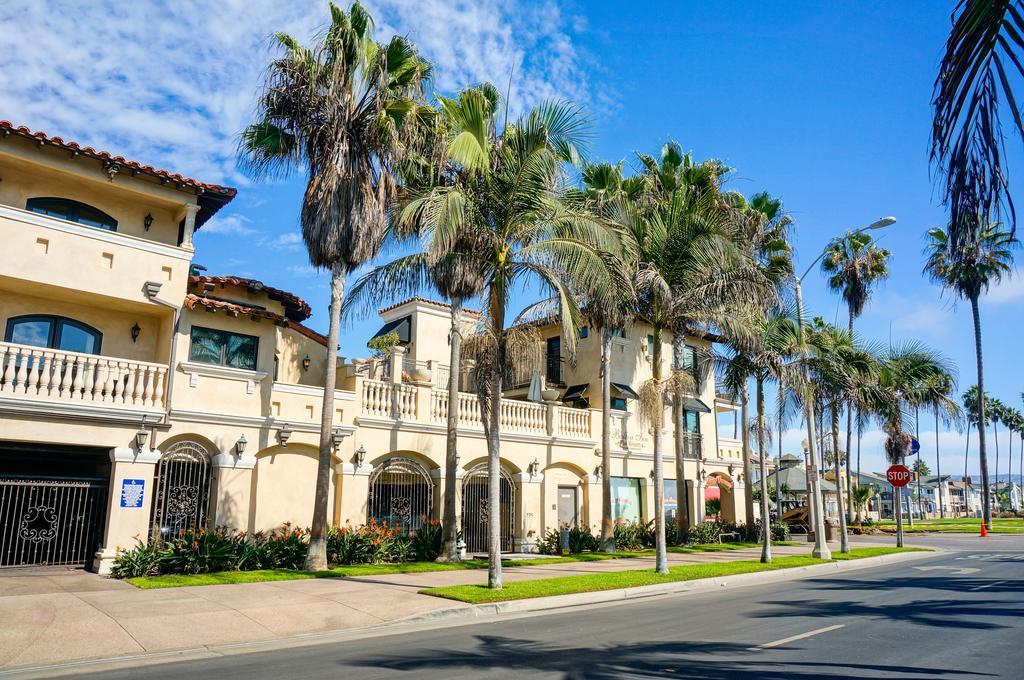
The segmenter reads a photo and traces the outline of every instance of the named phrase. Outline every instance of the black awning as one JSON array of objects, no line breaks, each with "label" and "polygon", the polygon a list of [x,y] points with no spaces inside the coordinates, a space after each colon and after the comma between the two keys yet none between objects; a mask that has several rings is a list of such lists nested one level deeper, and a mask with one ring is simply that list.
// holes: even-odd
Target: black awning
[{"label": "black awning", "polygon": [[639,399],[638,395],[630,386],[625,384],[612,382],[611,387],[618,392],[618,396],[629,399]]},{"label": "black awning", "polygon": [[685,410],[702,413],[711,413],[711,409],[704,402],[699,399],[693,398],[687,398],[684,405]]},{"label": "black awning", "polygon": [[409,344],[411,337],[411,315],[408,315],[387,323],[378,330],[371,339],[375,339],[386,335],[393,332],[397,334],[400,343]]},{"label": "black awning", "polygon": [[590,384],[578,384],[580,385],[575,385],[568,388],[562,398],[563,401],[574,401],[583,398]]}]

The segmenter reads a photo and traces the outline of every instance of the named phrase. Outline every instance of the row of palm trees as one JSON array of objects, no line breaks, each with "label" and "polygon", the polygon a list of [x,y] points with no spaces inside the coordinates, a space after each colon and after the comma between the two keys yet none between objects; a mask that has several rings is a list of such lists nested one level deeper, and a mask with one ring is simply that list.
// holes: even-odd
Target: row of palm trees
[{"label": "row of palm trees", "polygon": [[[991,396],[986,396],[986,428],[992,426],[995,446],[995,476],[998,481],[1000,473],[999,425],[1003,426],[1008,434],[1006,478],[1007,482],[1013,481],[1013,444],[1015,436],[1020,438],[1018,469],[1018,479],[1024,479],[1024,412],[1005,403]],[[961,397],[968,424],[968,441],[971,427],[977,428],[980,421],[978,411],[979,403],[977,386],[973,386]],[[965,449],[965,478],[967,473],[967,453]],[[1024,394],[1020,394],[1023,402]]]},{"label": "row of palm trees", "polygon": [[[730,170],[715,160],[697,162],[672,142],[656,157],[638,153],[636,173],[626,177],[621,164],[590,164],[586,159],[591,126],[578,106],[547,101],[512,119],[498,89],[486,83],[428,102],[430,66],[407,39],[396,36],[385,44],[373,40],[373,19],[358,2],[346,10],[330,4],[330,24],[311,48],[283,33],[276,36],[281,53],[269,66],[255,122],[242,133],[239,156],[255,176],[304,173],[307,181],[300,217],[303,238],[313,265],[332,272],[328,348],[337,347],[342,310],[365,311],[381,299],[430,288],[451,301],[449,412],[445,475],[443,559],[456,559],[457,384],[465,353],[475,361],[475,381],[487,441],[489,498],[500,497],[500,397],[513,365],[530,358],[537,345],[536,327],[523,321],[554,314],[571,360],[578,328],[585,320],[602,335],[603,508],[601,545],[608,551],[614,546],[610,496],[610,337],[637,322],[650,326],[653,336],[652,377],[640,390],[640,411],[654,434],[656,569],[666,572],[663,427],[669,409],[676,436],[677,483],[683,484],[683,401],[715,363],[710,356],[688,356],[684,340],[687,331],[714,331],[730,349],[722,364],[735,364],[735,389],[746,411],[748,378],[755,379],[755,434],[760,448],[762,517],[768,517],[764,467],[769,429],[764,412],[764,385],[775,380],[781,399],[812,400],[817,414],[828,417],[838,452],[838,414],[844,409],[873,415],[887,423],[889,457],[901,458],[908,443],[903,417],[927,381],[952,374],[942,359],[920,345],[891,349],[879,362],[846,331],[820,323],[793,343],[792,323],[804,314],[788,302],[793,281],[789,234],[792,224],[778,200],[762,193],[748,200],[721,187]],[[850,323],[860,313],[871,285],[882,277],[877,247],[851,233],[825,263],[850,306]],[[335,371],[327,366],[316,492],[307,569],[324,569]],[[344,297],[347,275],[376,258],[385,242],[411,245],[415,252],[373,268]],[[496,508],[489,515],[489,586],[501,588],[500,519]],[[544,299],[515,315],[510,308],[514,289],[532,286],[544,290]],[[468,299],[482,299],[482,321],[463,342],[462,305]],[[791,373],[793,363],[806,362],[814,377],[808,384]],[[744,427],[745,474],[751,479],[748,433]],[[661,346],[671,337],[672,354],[667,363]],[[765,530],[764,559],[770,559],[770,532]],[[747,520],[753,522],[752,499],[747,495]],[[843,456],[835,455],[838,484]],[[936,264],[934,276],[949,276]]]}]

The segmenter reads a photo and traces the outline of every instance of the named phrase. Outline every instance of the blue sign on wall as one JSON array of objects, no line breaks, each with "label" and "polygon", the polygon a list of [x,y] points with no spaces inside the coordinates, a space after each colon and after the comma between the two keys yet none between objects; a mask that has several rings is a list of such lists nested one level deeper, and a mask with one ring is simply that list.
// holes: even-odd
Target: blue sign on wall
[{"label": "blue sign on wall", "polygon": [[122,483],[120,501],[120,507],[125,508],[139,508],[143,507],[144,489],[145,481],[141,479],[123,479]]}]

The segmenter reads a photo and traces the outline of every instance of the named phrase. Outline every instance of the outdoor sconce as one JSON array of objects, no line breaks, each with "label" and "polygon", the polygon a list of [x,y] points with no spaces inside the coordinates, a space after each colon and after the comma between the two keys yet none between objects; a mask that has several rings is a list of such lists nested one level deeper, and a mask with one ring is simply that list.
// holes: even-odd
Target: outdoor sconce
[{"label": "outdoor sconce", "polygon": [[356,470],[362,467],[365,459],[366,453],[365,445],[360,445],[355,454]]},{"label": "outdoor sconce", "polygon": [[539,460],[535,457],[528,467],[528,470],[531,477],[537,474],[539,470]]},{"label": "outdoor sconce", "polygon": [[303,371],[308,371],[311,364],[311,360],[308,354],[303,357],[301,364]]},{"label": "outdoor sconce", "polygon": [[333,430],[331,435],[332,439],[332,444],[334,452],[336,453],[340,447],[345,436],[340,430]]},{"label": "outdoor sconce", "polygon": [[144,227],[145,231],[149,231],[153,223],[154,219],[151,213],[147,213],[144,219]]},{"label": "outdoor sconce", "polygon": [[603,466],[599,464],[600,465],[597,465],[594,471],[594,477],[598,480],[600,481],[602,477],[603,471]]},{"label": "outdoor sconce", "polygon": [[286,447],[289,440],[292,434],[292,432],[288,424],[286,422],[278,432],[278,438],[279,442],[282,447]]},{"label": "outdoor sconce", "polygon": [[239,456],[243,455],[247,446],[247,439],[244,434],[244,432],[236,443],[235,447],[236,451]]},{"label": "outdoor sconce", "polygon": [[144,448],[148,438],[148,432],[143,427],[139,427],[141,428],[136,432],[135,436],[135,440],[138,450],[141,452]]},{"label": "outdoor sconce", "polygon": [[131,330],[131,335],[133,343],[135,343],[139,337],[141,332],[141,328],[136,321]]}]

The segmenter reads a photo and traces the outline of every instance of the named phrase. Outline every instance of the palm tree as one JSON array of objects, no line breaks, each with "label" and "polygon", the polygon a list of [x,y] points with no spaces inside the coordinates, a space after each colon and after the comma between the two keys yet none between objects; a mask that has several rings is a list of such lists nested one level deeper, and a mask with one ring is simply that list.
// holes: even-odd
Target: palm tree
[{"label": "palm tree", "polygon": [[932,407],[935,419],[936,474],[938,479],[940,518],[944,518],[944,505],[941,476],[941,467],[939,435],[940,421],[947,426],[960,420],[962,412],[959,406],[951,396],[954,392],[956,379],[954,375],[941,373],[928,376],[922,383],[918,400],[921,405]]},{"label": "palm tree", "polygon": [[[256,121],[242,132],[239,152],[243,162],[257,176],[284,175],[303,169],[308,177],[300,218],[303,238],[312,265],[331,270],[330,318],[327,348],[331,358],[336,352],[346,274],[373,258],[379,249],[402,167],[416,143],[420,122],[432,111],[421,104],[422,87],[431,69],[406,39],[396,36],[384,45],[372,40],[373,19],[358,2],[347,12],[330,4],[331,23],[317,44],[309,49],[285,33],[274,35],[282,54],[269,65],[257,107]],[[321,570],[327,567],[325,538],[331,468],[335,367],[333,359],[326,363],[315,497],[306,569]]]},{"label": "palm tree", "polygon": [[739,243],[731,213],[718,197],[717,178],[721,176],[720,166],[712,161],[694,165],[669,144],[663,151],[661,163],[641,155],[646,186],[643,198],[624,212],[626,230],[636,250],[639,264],[636,278],[638,302],[637,316],[652,327],[653,349],[651,358],[652,378],[641,387],[641,415],[653,430],[656,546],[656,569],[660,574],[668,571],[665,543],[663,447],[663,425],[666,402],[696,390],[698,380],[690,370],[676,370],[666,379],[663,363],[663,343],[667,332],[678,338],[694,327],[713,326],[723,335],[734,339],[749,335],[744,316],[735,312],[753,301],[770,299],[774,292],[749,252]]},{"label": "palm tree", "polygon": [[1019,0],[958,0],[949,37],[934,86],[931,161],[943,179],[943,200],[950,210],[949,249],[954,253],[975,239],[974,221],[980,216],[989,217],[1004,212],[1015,223],[1014,210],[1003,157],[1005,150],[1000,111],[1009,110],[1018,136],[1024,137],[1024,125],[1013,87],[1024,73],[1024,8]]},{"label": "palm tree", "polygon": [[[500,404],[503,382],[518,354],[522,335],[507,323],[511,290],[532,280],[552,292],[557,301],[564,346],[574,350],[580,313],[571,284],[582,290],[597,290],[609,275],[599,250],[611,252],[617,245],[590,211],[576,208],[562,198],[565,162],[579,162],[587,135],[587,121],[575,105],[549,101],[525,113],[519,120],[502,125],[498,119],[500,97],[492,85],[486,84],[462,91],[457,98],[438,100],[442,115],[452,122],[449,140],[443,154],[443,178],[412,193],[402,209],[402,220],[417,214],[432,225],[432,247],[438,252],[451,252],[451,243],[472,242],[471,271],[481,272],[484,315],[479,331],[466,346],[476,362],[475,379],[488,450],[489,587],[501,588],[500,535]],[[522,346],[532,346],[535,339],[528,339]]]},{"label": "palm tree", "polygon": [[859,528],[863,529],[863,514],[871,500],[878,492],[877,487],[871,484],[861,484],[857,483],[851,489],[850,494],[851,500],[856,510],[856,516],[855,520]]},{"label": "palm tree", "polygon": [[[865,232],[849,232],[844,236],[833,240],[827,248],[821,266],[828,279],[830,289],[841,294],[848,307],[848,332],[853,335],[855,319],[862,314],[870,298],[873,287],[889,276],[888,263],[890,252],[886,249],[878,247],[871,235]],[[853,404],[847,403],[847,413],[845,449],[848,454],[851,449],[852,439]],[[847,464],[846,477],[847,488],[851,488],[851,468]]]},{"label": "palm tree", "polygon": [[1010,274],[1013,249],[1018,242],[996,223],[984,223],[976,219],[971,230],[960,229],[961,235],[956,241],[940,228],[929,229],[928,256],[925,269],[930,278],[955,294],[970,301],[974,325],[978,393],[977,414],[984,520],[987,526],[992,527],[989,506],[989,483],[985,431],[986,413],[979,298],[988,288]]},{"label": "palm tree", "polygon": [[993,429],[993,438],[995,445],[995,482],[998,486],[999,478],[999,465],[1000,455],[998,431],[999,422],[1005,423],[1005,407],[999,399],[990,397],[986,395],[985,403]]}]

